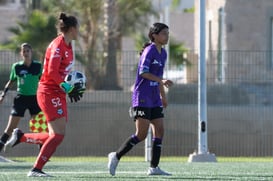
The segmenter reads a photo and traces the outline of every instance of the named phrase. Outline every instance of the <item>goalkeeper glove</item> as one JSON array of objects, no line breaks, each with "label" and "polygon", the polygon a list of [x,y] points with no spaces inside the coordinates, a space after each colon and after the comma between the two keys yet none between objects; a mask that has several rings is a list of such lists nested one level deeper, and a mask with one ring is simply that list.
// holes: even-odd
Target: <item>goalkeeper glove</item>
[{"label": "goalkeeper glove", "polygon": [[82,88],[79,84],[75,84],[74,88],[73,89],[69,94],[68,92],[68,95],[70,99],[70,100],[72,103],[75,102],[79,101],[82,97],[85,90],[85,88]]},{"label": "goalkeeper glove", "polygon": [[71,85],[65,82],[61,82],[63,83],[60,83],[60,86],[65,93],[69,93],[72,92],[72,91],[74,87],[74,86]]}]

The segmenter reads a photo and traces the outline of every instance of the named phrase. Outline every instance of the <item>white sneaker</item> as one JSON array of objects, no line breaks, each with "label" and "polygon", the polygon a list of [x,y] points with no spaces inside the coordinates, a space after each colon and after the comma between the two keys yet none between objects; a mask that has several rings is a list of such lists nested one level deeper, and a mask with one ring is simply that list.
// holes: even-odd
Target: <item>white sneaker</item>
[{"label": "white sneaker", "polygon": [[116,152],[112,152],[108,154],[108,165],[109,173],[113,176],[115,175],[116,169],[119,162],[119,161],[116,155]]},{"label": "white sneaker", "polygon": [[170,176],[171,174],[166,172],[162,170],[158,167],[154,168],[150,167],[148,170],[147,175],[161,175]]},{"label": "white sneaker", "polygon": [[19,141],[20,139],[23,135],[22,131],[18,128],[15,128],[12,133],[12,134],[11,138],[7,141],[4,147],[4,152],[7,152],[13,147],[19,143],[21,142]]},{"label": "white sneaker", "polygon": [[52,177],[52,176],[47,174],[40,170],[31,169],[33,170],[29,171],[30,172],[26,175],[29,177]]}]

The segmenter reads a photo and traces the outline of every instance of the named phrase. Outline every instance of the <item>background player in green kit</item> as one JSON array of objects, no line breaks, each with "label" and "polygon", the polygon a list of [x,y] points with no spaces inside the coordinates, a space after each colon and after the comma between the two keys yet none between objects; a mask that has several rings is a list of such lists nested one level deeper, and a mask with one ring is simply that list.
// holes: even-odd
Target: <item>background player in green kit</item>
[{"label": "background player in green kit", "polygon": [[35,117],[41,110],[38,105],[36,95],[38,84],[42,71],[42,64],[38,61],[32,60],[32,47],[27,43],[23,43],[21,46],[20,56],[21,55],[23,60],[17,62],[12,65],[9,80],[6,84],[3,91],[0,96],[0,104],[2,103],[6,94],[13,84],[17,81],[17,94],[14,99],[12,108],[11,113],[9,117],[8,123],[4,132],[0,139],[0,152],[3,148],[3,147],[9,138],[12,133],[13,129],[16,128],[20,120],[24,115],[26,109],[28,109],[32,119],[36,118]]}]

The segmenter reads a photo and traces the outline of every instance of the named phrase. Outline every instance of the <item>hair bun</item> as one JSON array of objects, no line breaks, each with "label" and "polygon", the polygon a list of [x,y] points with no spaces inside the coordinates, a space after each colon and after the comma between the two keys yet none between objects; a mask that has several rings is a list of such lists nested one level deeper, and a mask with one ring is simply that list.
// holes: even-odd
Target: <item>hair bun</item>
[{"label": "hair bun", "polygon": [[66,14],[64,12],[60,13],[59,18],[59,19],[63,20],[67,18]]}]

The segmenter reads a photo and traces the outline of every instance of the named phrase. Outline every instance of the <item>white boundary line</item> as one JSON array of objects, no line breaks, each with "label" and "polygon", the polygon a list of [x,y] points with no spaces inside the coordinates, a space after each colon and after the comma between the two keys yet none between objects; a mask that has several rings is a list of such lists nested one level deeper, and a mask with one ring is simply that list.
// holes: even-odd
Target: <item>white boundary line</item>
[{"label": "white boundary line", "polygon": [[[82,171],[68,172],[57,171],[55,172],[47,172],[45,171],[47,174],[55,176],[53,175],[56,174],[72,174],[70,175],[79,174],[84,174],[88,175],[93,174],[107,174],[111,175],[110,174],[108,171],[86,171],[80,172]],[[143,172],[137,171],[139,172],[135,171],[118,171],[120,172],[116,172],[116,174],[131,174],[146,175],[146,172],[142,171]],[[18,172],[11,171],[13,172],[9,172],[1,173],[2,176],[2,174],[5,175],[21,174],[23,173],[27,174],[27,172],[20,172],[16,171]]]},{"label": "white boundary line", "polygon": [[2,156],[0,156],[0,162],[15,162],[13,161],[8,159]]}]

